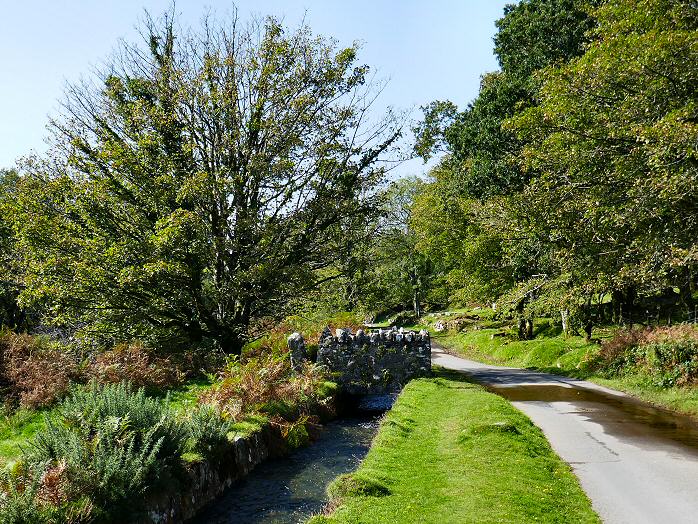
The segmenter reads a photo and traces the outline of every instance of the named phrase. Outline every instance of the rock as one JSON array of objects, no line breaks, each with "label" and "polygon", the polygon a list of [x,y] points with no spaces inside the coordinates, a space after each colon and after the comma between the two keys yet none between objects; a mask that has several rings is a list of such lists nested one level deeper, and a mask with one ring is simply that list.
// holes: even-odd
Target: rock
[{"label": "rock", "polygon": [[290,354],[292,368],[297,371],[301,369],[306,361],[308,360],[308,356],[304,340],[301,334],[296,332],[288,337],[287,342]]},{"label": "rock", "polygon": [[322,342],[324,341],[332,338],[332,334],[330,329],[327,325],[323,330],[320,336],[319,341]]}]

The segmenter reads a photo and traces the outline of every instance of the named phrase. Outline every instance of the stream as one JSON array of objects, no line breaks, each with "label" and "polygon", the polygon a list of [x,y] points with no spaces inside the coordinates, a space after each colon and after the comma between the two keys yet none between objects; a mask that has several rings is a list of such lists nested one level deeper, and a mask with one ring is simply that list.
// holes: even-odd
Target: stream
[{"label": "stream", "polygon": [[195,524],[245,524],[250,523],[283,524],[300,523],[322,510],[327,501],[326,489],[330,482],[340,475],[354,470],[368,451],[371,441],[378,430],[379,416],[366,416],[340,419],[326,423],[319,439],[310,445],[295,451],[286,457],[268,460],[259,465],[245,478],[233,486],[222,495],[203,509],[190,523]]}]

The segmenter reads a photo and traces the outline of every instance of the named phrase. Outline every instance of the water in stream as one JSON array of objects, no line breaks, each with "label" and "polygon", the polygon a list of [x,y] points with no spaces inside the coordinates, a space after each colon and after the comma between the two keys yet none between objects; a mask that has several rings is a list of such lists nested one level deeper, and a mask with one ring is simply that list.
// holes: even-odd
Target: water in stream
[{"label": "water in stream", "polygon": [[329,483],[337,476],[354,470],[368,451],[370,443],[378,428],[378,417],[346,418],[330,422],[325,427],[320,438],[310,446],[297,450],[287,457],[267,461],[259,465],[244,479],[232,487],[202,511],[191,523],[196,524],[246,524],[250,523],[285,524],[304,522],[309,516],[320,511],[327,501],[326,490]]}]

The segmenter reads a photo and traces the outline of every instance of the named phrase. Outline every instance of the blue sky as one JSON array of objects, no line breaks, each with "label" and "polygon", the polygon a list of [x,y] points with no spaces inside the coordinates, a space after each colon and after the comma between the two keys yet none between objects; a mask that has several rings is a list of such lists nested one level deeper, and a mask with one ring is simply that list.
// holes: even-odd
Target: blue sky
[{"label": "blue sky", "polygon": [[[418,107],[436,99],[449,99],[462,107],[476,96],[481,74],[498,68],[492,52],[495,20],[501,16],[506,0],[285,0],[240,0],[235,2],[241,19],[246,20],[252,14],[282,16],[288,25],[296,26],[303,16],[314,32],[334,37],[345,46],[357,40],[364,44],[359,58],[389,83],[377,105],[379,110],[389,106],[399,109],[414,109],[413,118],[419,117]],[[107,57],[120,38],[138,39],[135,27],[146,9],[153,15],[159,15],[171,5],[170,0],[3,0],[0,24],[0,167],[12,167],[16,159],[33,151],[43,152],[48,118],[53,114],[66,84],[90,73],[91,67]],[[226,0],[177,0],[176,7],[183,25],[196,25],[208,7],[221,16],[230,12],[233,3]],[[400,167],[401,174],[417,174],[425,169],[417,160]]]}]

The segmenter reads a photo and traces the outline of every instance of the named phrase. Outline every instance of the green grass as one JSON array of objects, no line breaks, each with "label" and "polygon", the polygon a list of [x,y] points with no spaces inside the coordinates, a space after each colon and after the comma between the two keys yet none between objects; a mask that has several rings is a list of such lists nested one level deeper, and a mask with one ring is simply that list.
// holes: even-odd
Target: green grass
[{"label": "green grass", "polygon": [[[53,413],[57,407],[39,410],[21,409],[14,413],[0,416],[0,468],[20,457],[22,453],[22,448],[26,449],[30,441],[37,432],[45,427],[45,418]],[[169,391],[170,404],[179,414],[184,414],[195,405],[198,395],[213,384],[209,379],[195,379],[179,387]],[[255,430],[260,426],[258,421],[251,420],[247,422],[241,422],[240,428],[233,428],[242,434],[246,434]]]},{"label": "green grass", "polygon": [[355,473],[339,477],[329,488],[336,508],[331,515],[314,517],[312,523],[351,523],[538,522],[599,522],[587,498],[567,465],[556,456],[540,431],[528,418],[504,400],[454,374],[439,370],[437,378],[414,380],[406,386],[392,410],[388,413],[366,458]]},{"label": "green grass", "polygon": [[45,416],[49,414],[51,410],[45,410],[35,411],[22,409],[13,414],[3,415],[0,419],[0,468],[17,459],[22,454],[22,447],[26,447],[29,441],[37,432],[45,427]]},{"label": "green grass", "polygon": [[533,340],[525,341],[516,340],[512,333],[505,337],[492,335],[503,333],[503,329],[487,329],[469,330],[463,333],[436,334],[432,332],[434,342],[455,353],[470,359],[492,364],[533,369],[591,381],[604,386],[622,391],[655,405],[681,413],[698,416],[698,387],[679,387],[663,388],[652,383],[650,377],[637,373],[631,373],[620,376],[612,376],[592,367],[590,363],[600,346],[595,343],[587,343],[583,337],[565,337],[551,328],[546,329],[542,329]]},{"label": "green grass", "polygon": [[460,354],[469,358],[496,364],[528,368],[553,369],[580,377],[585,377],[590,373],[585,363],[599,349],[597,344],[587,342],[581,337],[568,337],[542,333],[532,340],[524,341],[516,340],[510,333],[503,337],[501,329],[485,328],[466,332],[433,337],[436,342],[451,350],[455,350]]},{"label": "green grass", "polygon": [[212,386],[214,382],[209,378],[198,378],[189,381],[177,388],[168,391],[170,406],[179,413],[183,413],[192,408],[196,405],[199,395]]}]

